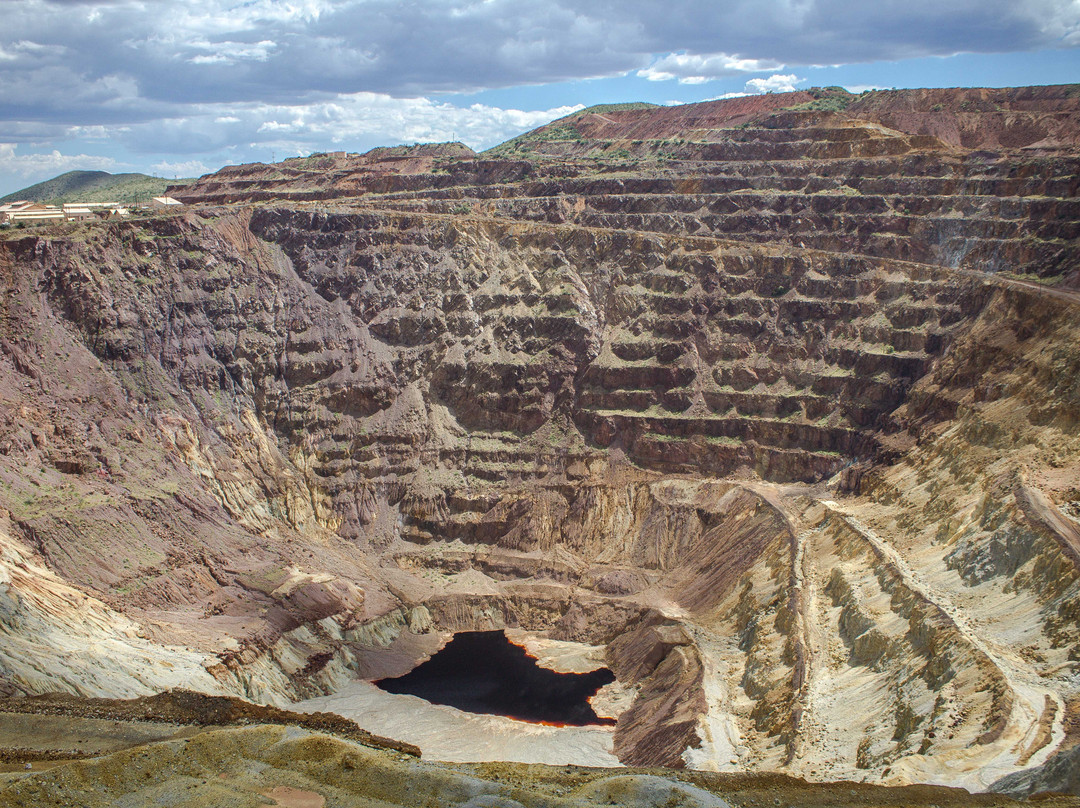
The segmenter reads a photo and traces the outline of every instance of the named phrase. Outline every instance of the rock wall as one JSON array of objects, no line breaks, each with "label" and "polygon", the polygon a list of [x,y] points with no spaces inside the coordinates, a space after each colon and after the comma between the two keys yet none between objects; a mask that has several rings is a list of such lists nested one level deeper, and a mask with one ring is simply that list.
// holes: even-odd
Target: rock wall
[{"label": "rock wall", "polygon": [[[508,628],[606,646],[610,666],[637,694],[614,732],[615,753],[632,764],[789,771],[810,778],[932,781],[981,788],[1076,742],[1080,632],[1079,378],[1075,282],[1076,159],[1066,139],[1020,152],[999,129],[1000,153],[971,152],[943,129],[886,128],[897,107],[862,99],[859,114],[767,102],[614,116],[619,132],[586,115],[572,120],[585,141],[536,136],[489,156],[410,150],[364,157],[364,184],[337,164],[262,177],[257,167],[234,167],[193,187],[191,200],[277,198],[275,205],[198,206],[179,215],[77,226],[0,240],[0,498],[9,592],[0,627],[21,652],[0,657],[4,693],[143,694],[175,682],[268,702],[332,693],[350,677],[401,674],[438,649],[449,631]],[[100,667],[65,650],[84,644],[112,656]],[[320,189],[349,203],[317,207],[295,201]]]}]

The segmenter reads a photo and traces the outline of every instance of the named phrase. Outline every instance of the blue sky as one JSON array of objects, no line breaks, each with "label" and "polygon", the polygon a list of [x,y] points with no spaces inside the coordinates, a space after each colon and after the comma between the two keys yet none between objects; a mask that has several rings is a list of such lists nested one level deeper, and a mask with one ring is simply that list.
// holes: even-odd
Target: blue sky
[{"label": "blue sky", "polygon": [[229,164],[340,149],[360,151],[379,145],[458,138],[478,150],[586,105],[634,100],[684,104],[727,95],[840,84],[851,89],[935,86],[1010,86],[1080,82],[1080,0],[613,0],[184,0],[3,0],[0,30],[0,195],[75,168],[192,176]]}]

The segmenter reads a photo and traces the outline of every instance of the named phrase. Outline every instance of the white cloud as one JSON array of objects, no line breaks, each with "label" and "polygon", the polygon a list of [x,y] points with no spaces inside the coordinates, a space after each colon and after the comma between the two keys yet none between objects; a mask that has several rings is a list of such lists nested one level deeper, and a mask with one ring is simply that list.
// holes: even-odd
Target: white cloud
[{"label": "white cloud", "polygon": [[726,93],[705,99],[710,101],[744,97],[774,92],[793,92],[798,88],[794,85],[803,83],[807,80],[793,74],[789,75],[775,74],[767,78],[757,78],[747,81],[743,91]]},{"label": "white cloud", "polygon": [[[500,108],[482,104],[460,107],[426,98],[399,99],[383,94],[361,92],[339,96],[331,101],[299,105],[229,105],[230,118],[239,119],[234,137],[283,148],[316,150],[330,143],[350,146],[364,140],[392,143],[459,140],[476,149],[487,148],[521,133],[581,109],[579,105],[532,111]],[[214,109],[206,108],[206,116],[213,115]],[[198,120],[188,123],[197,127]]]},{"label": "white cloud", "polygon": [[187,61],[193,64],[219,64],[230,65],[245,61],[265,62],[269,59],[271,54],[277,47],[276,43],[270,40],[264,40],[254,43],[244,43],[225,40],[212,42],[204,40],[188,43],[190,47],[207,52],[190,57]]},{"label": "white cloud", "polygon": [[[480,149],[560,115],[560,109],[528,111],[491,107],[458,108],[441,102],[440,94],[628,75],[650,80],[698,84],[722,77],[754,75],[744,93],[781,92],[805,85],[800,77],[780,73],[818,64],[841,65],[961,53],[1005,53],[1080,46],[1080,0],[913,0],[862,4],[846,0],[577,0],[434,0],[409,3],[385,0],[3,0],[0,33],[0,142],[34,144],[39,152],[70,137],[103,140],[87,146],[61,145],[54,160],[66,160],[66,151],[99,151],[112,138],[116,156],[132,152],[171,162],[266,158],[272,148],[322,151],[332,145],[359,150],[379,143],[459,138]],[[35,156],[12,151],[7,160]]]},{"label": "white cloud", "polygon": [[152,165],[152,169],[156,174],[160,174],[169,177],[195,177],[208,173],[212,170],[200,161],[195,160],[175,162],[162,161]]},{"label": "white cloud", "polygon": [[[286,3],[279,0],[252,0],[240,3],[229,0],[188,0],[180,4],[169,4],[165,10],[176,27],[182,30],[216,32],[224,30],[235,31],[255,30],[267,25],[302,24],[317,21],[321,15],[334,9],[334,0],[290,0]],[[337,5],[355,5],[357,0],[347,0]]]},{"label": "white cloud", "polygon": [[47,45],[25,39],[7,43],[0,50],[0,60],[9,62],[18,60],[24,57],[37,57],[60,56],[64,54],[67,49],[61,45]]},{"label": "white cloud", "polygon": [[301,121],[281,123],[275,120],[268,120],[261,123],[256,131],[259,133],[288,133],[300,131],[303,126]]},{"label": "white cloud", "polygon": [[[116,107],[123,105],[127,121],[189,114],[187,109],[155,110],[155,105],[176,107],[223,102],[298,104],[360,90],[410,97],[632,74],[649,80],[700,83],[727,76],[780,71],[791,65],[846,64],[959,53],[1000,53],[1080,45],[1080,4],[1075,0],[915,0],[881,3],[854,3],[849,0],[551,0],[444,0],[410,3],[393,0],[186,0],[179,2],[136,0],[4,0],[0,52],[0,105],[3,119],[86,125],[117,119]],[[126,87],[138,88],[136,98],[129,98]],[[116,88],[102,83],[111,76]]]},{"label": "white cloud", "polygon": [[23,178],[46,179],[57,174],[72,170],[108,170],[117,166],[117,161],[113,158],[84,154],[66,155],[56,150],[44,153],[17,154],[18,144],[0,143],[0,174],[14,175]]},{"label": "white cloud", "polygon": [[101,125],[92,125],[90,126],[72,126],[67,128],[65,134],[68,139],[103,140],[107,140],[125,132],[130,131],[130,127],[124,126],[108,127]]},{"label": "white cloud", "polygon": [[797,84],[803,83],[807,80],[794,75],[775,74],[766,78],[757,78],[749,80],[746,84],[746,92],[754,94],[760,94],[776,92],[795,92]]},{"label": "white cloud", "polygon": [[716,96],[712,96],[703,100],[707,101],[724,100],[734,98],[746,97],[752,94],[751,93],[745,92],[729,92]]},{"label": "white cloud", "polygon": [[637,76],[653,81],[664,81],[676,79],[682,84],[699,84],[718,78],[750,72],[762,72],[784,68],[784,65],[773,60],[747,59],[722,53],[704,55],[680,53],[672,53],[656,60],[648,67],[637,71]]}]

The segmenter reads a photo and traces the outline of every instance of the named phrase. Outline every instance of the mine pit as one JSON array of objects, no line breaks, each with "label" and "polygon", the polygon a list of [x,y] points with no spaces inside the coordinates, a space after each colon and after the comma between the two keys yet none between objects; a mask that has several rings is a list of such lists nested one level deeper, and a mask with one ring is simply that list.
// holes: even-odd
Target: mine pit
[{"label": "mine pit", "polygon": [[[186,208],[117,221],[33,225],[0,236],[0,711],[1,805],[281,804],[488,805],[712,804],[670,789],[707,786],[732,804],[1005,806],[1004,796],[931,791],[926,784],[1020,796],[1080,787],[1080,493],[1080,90],[1075,86],[849,92],[833,87],[682,105],[581,110],[479,155],[461,144],[429,144],[229,167],[177,189]],[[1080,808],[1077,798],[1039,797],[1039,808]],[[648,768],[650,775],[584,769]]]},{"label": "mine pit", "polygon": [[610,726],[616,724],[613,719],[598,716],[588,700],[600,689],[615,680],[614,674],[605,667],[585,673],[562,673],[542,667],[525,649],[509,640],[503,631],[458,632],[443,649],[405,675],[381,680],[373,684],[390,693],[416,696],[434,704],[446,705],[471,713],[503,716],[526,722],[563,727]]}]

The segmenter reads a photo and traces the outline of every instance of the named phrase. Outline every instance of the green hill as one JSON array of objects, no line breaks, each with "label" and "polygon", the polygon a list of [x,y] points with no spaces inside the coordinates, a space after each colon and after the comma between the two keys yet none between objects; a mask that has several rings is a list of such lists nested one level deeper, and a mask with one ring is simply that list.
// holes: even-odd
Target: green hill
[{"label": "green hill", "polygon": [[190,183],[194,179],[171,179],[157,178],[139,173],[112,174],[101,171],[77,171],[68,172],[46,181],[33,185],[0,198],[0,203],[23,200],[57,204],[76,202],[110,202],[131,203],[137,198],[145,202],[149,197],[162,195],[167,187]]}]

